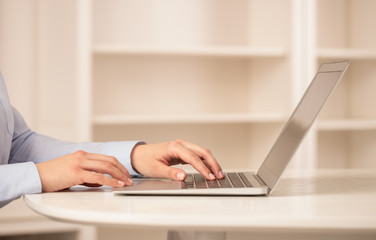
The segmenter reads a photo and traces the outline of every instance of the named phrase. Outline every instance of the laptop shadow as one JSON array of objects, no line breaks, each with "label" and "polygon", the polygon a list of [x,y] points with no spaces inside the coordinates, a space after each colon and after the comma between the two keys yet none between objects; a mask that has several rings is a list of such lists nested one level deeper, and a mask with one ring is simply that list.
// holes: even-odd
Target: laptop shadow
[{"label": "laptop shadow", "polygon": [[323,195],[331,195],[351,193],[362,193],[372,191],[372,189],[375,189],[376,177],[374,174],[363,174],[365,175],[357,174],[358,175],[352,174],[345,175],[341,174],[324,174],[314,177],[292,178],[283,178],[279,181],[270,195],[270,197],[293,196]]}]

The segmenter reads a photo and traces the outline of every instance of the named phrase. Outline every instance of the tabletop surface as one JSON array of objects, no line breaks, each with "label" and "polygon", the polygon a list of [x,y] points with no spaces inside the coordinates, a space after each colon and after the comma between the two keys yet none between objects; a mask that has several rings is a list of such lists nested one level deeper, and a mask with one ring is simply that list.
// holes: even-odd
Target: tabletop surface
[{"label": "tabletop surface", "polygon": [[35,211],[54,219],[71,222],[130,227],[157,227],[169,229],[184,229],[188,228],[221,230],[258,229],[318,229],[337,230],[346,229],[376,231],[376,170],[322,170],[316,171],[286,172],[269,196],[247,197],[224,197],[156,196],[113,196],[112,188],[104,187],[92,189],[84,187],[75,187],[69,190],[59,192],[28,195],[24,196],[25,203]]}]

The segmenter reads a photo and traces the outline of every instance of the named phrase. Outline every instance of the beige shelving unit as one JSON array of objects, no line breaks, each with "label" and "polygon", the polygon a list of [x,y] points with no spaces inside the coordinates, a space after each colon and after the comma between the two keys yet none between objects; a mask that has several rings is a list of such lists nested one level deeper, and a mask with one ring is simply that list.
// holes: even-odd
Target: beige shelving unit
[{"label": "beige shelving unit", "polygon": [[[165,1],[94,1],[92,6],[93,12],[92,68],[93,94],[92,136],[95,141],[134,139],[140,139],[150,142],[168,141],[177,138],[184,138],[210,148],[224,167],[233,168],[245,167],[256,168],[276,136],[292,105],[290,71],[291,19],[290,14],[292,9],[290,1],[272,1],[276,8],[270,8],[270,4],[263,1],[191,1],[187,2]],[[273,19],[266,15],[266,11],[274,15]],[[265,27],[273,30],[265,32]]]},{"label": "beige shelving unit", "polygon": [[376,17],[372,10],[376,8],[376,2],[367,0],[351,1],[324,1],[320,0],[317,7],[318,21],[317,27],[318,47],[317,56],[318,62],[347,58],[353,60],[345,78],[339,86],[328,105],[322,114],[318,126],[318,167],[367,168],[376,166],[374,159],[376,155],[376,110],[375,106],[376,100],[376,33],[374,29]]},{"label": "beige shelving unit", "polygon": [[375,166],[372,160],[376,154],[373,147],[376,142],[376,114],[372,104],[376,102],[373,92],[376,88],[375,72],[376,56],[376,38],[372,27],[376,21],[371,11],[375,6],[375,2],[366,0],[356,1],[343,0],[331,1],[271,1],[246,0],[240,1],[192,1],[184,3],[172,1],[138,1],[94,1],[91,6],[92,12],[92,85],[93,91],[92,138],[97,141],[135,139],[157,142],[182,137],[210,148],[225,168],[257,168],[265,156],[283,124],[313,76],[318,65],[323,62],[347,59],[352,59],[351,67],[322,114],[318,123],[314,126],[291,165],[296,168],[357,167]]}]

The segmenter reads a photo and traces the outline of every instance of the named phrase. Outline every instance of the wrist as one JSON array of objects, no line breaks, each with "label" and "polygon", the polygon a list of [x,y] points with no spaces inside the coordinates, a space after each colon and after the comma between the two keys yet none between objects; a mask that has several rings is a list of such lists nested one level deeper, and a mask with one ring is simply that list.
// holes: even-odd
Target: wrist
[{"label": "wrist", "polygon": [[130,157],[130,160],[131,166],[136,173],[141,174],[139,170],[136,168],[138,168],[137,163],[137,159],[140,159],[140,155],[142,151],[142,148],[147,144],[144,142],[140,142],[136,144],[132,150]]}]

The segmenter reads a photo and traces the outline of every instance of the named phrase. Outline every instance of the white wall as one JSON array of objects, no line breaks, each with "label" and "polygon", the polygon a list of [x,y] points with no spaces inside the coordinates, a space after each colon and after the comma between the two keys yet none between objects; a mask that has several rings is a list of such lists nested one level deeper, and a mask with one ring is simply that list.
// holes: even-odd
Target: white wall
[{"label": "white wall", "polygon": [[36,101],[37,90],[35,86],[36,80],[36,55],[37,51],[36,46],[36,8],[35,1],[11,0],[0,0],[0,69],[7,85],[10,98],[12,103],[23,115],[28,124],[32,127],[36,126],[37,110]]}]

